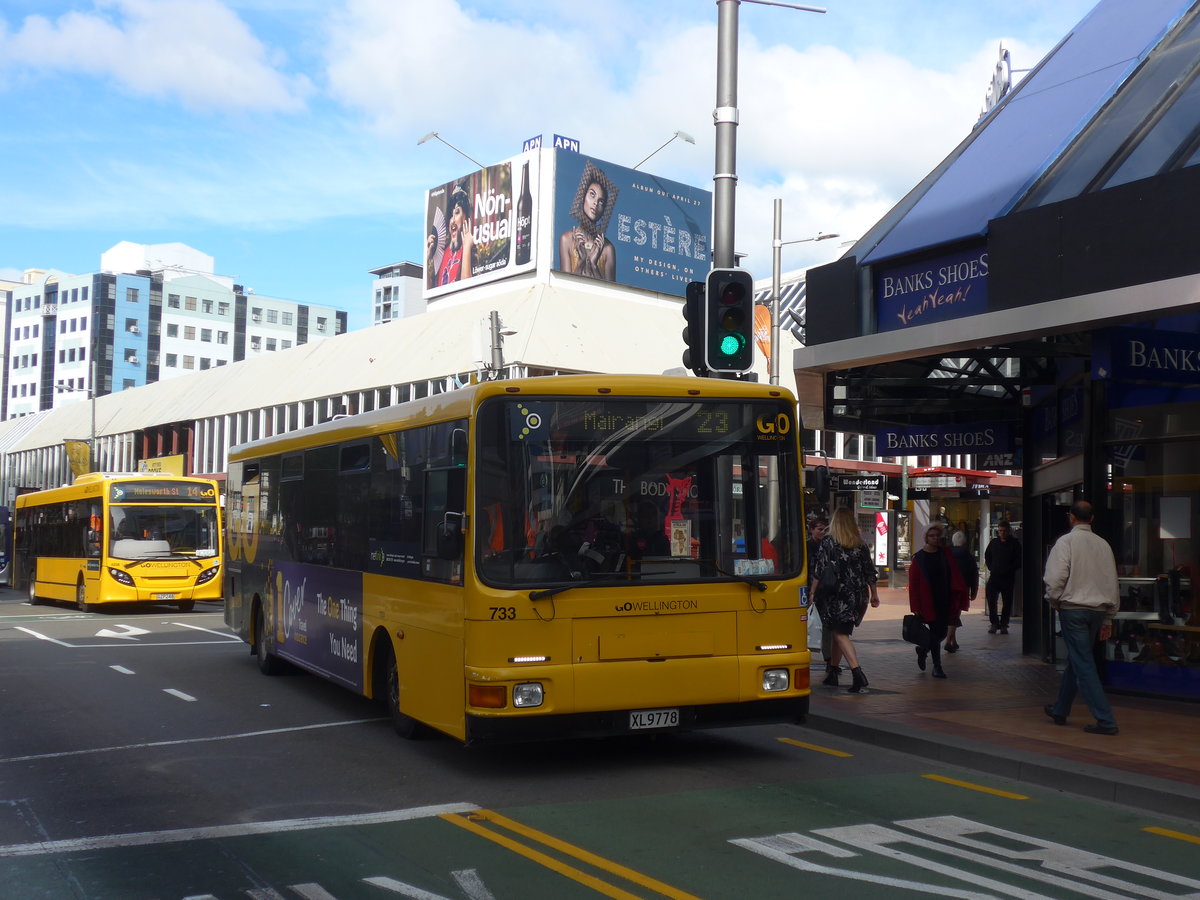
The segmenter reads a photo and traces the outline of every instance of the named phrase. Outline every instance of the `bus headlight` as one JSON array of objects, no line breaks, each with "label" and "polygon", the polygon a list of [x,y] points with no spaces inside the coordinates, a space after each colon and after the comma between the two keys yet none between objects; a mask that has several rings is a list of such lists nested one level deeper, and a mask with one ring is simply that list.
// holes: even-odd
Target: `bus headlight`
[{"label": "bus headlight", "polygon": [[537,707],[542,705],[544,701],[544,693],[542,684],[534,682],[513,685],[513,706],[520,708]]},{"label": "bus headlight", "polygon": [[134,586],[134,580],[128,573],[120,569],[110,567],[108,570],[109,575],[116,581],[127,586]]},{"label": "bus headlight", "polygon": [[195,584],[198,586],[206,583],[214,578],[219,572],[220,566],[215,566],[200,573],[196,580]]},{"label": "bus headlight", "polygon": [[764,692],[783,692],[788,690],[790,683],[790,675],[788,668],[776,668],[763,670],[762,687]]}]

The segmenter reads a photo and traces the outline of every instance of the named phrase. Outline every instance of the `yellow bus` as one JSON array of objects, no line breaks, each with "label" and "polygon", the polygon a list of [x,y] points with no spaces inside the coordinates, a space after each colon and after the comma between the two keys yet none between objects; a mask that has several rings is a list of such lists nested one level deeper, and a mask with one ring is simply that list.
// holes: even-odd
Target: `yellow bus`
[{"label": "yellow bus", "polygon": [[274,674],[290,663],[384,703],[402,736],[435,729],[469,744],[694,729],[725,725],[803,720],[809,700],[801,462],[795,401],[785,389],[730,380],[596,375],[486,382],[232,448],[227,483],[226,623],[247,642],[263,673]]},{"label": "yellow bus", "polygon": [[16,498],[14,524],[13,588],[26,591],[32,605],[46,599],[73,602],[85,613],[103,604],[168,603],[188,612],[197,601],[221,601],[222,530],[218,487],[215,481],[197,478],[129,473],[119,474],[90,473],[78,477],[72,485],[20,495]]}]

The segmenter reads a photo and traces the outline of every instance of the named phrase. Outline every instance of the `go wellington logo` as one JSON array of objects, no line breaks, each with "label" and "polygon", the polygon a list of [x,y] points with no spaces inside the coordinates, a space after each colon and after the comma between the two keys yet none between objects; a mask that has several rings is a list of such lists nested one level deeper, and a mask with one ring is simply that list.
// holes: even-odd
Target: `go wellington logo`
[{"label": "go wellington logo", "polygon": [[792,421],[789,415],[784,412],[773,416],[769,415],[758,415],[755,422],[759,440],[785,440],[792,430]]}]

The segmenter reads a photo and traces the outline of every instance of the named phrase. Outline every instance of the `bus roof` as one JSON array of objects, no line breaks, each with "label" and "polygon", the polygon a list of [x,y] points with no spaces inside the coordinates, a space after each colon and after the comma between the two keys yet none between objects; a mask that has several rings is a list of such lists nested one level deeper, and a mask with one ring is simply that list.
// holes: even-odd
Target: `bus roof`
[{"label": "bus roof", "polygon": [[495,396],[576,396],[653,397],[713,399],[782,399],[795,406],[795,399],[791,392],[779,386],[727,379],[662,376],[588,374],[540,377],[482,382],[451,391],[355,415],[338,417],[318,425],[237,445],[229,451],[230,462],[393,432],[402,428],[470,417],[482,401]]}]

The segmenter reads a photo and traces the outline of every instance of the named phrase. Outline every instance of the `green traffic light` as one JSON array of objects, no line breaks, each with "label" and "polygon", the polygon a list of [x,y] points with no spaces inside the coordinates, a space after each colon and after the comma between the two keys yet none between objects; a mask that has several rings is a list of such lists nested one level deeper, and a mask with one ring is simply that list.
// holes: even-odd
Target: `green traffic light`
[{"label": "green traffic light", "polygon": [[744,349],[746,342],[744,336],[738,333],[730,333],[722,336],[719,345],[719,352],[726,357],[732,357],[738,355]]}]

